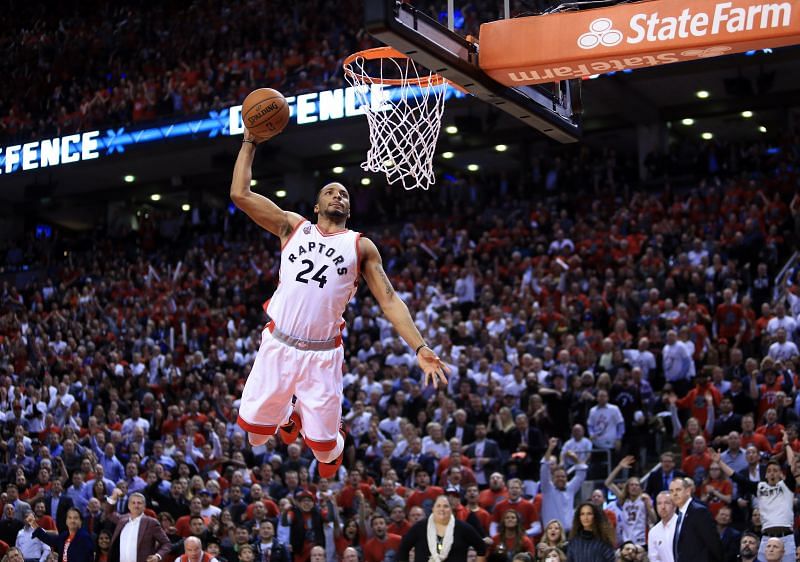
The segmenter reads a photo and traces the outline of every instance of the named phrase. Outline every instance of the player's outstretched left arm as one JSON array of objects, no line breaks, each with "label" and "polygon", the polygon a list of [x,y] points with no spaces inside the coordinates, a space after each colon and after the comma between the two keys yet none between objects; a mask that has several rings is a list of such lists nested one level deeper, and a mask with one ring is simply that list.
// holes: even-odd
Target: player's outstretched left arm
[{"label": "player's outstretched left arm", "polygon": [[422,346],[417,353],[417,360],[424,373],[424,385],[431,383],[436,387],[441,383],[446,386],[449,369],[431,349],[425,345],[425,341],[414,323],[406,304],[398,297],[390,281],[383,268],[380,254],[374,243],[368,239],[361,236],[359,244],[359,251],[361,258],[362,274],[371,292],[378,302],[386,317],[391,321],[398,333],[413,350]]}]

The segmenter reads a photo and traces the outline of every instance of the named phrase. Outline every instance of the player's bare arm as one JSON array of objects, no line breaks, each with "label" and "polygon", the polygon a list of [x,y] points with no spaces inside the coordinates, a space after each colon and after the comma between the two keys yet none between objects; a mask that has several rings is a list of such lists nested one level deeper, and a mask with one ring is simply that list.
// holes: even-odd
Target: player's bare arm
[{"label": "player's bare arm", "polygon": [[303,220],[301,216],[295,213],[285,211],[268,198],[252,191],[250,187],[252,176],[252,165],[256,150],[256,143],[261,141],[246,129],[245,129],[243,142],[235,164],[230,191],[231,201],[261,227],[279,237],[283,244],[298,223]]},{"label": "player's bare arm", "polygon": [[436,388],[441,383],[446,385],[449,369],[425,343],[424,339],[418,330],[405,303],[399,298],[383,268],[380,254],[374,243],[363,236],[359,242],[359,250],[362,267],[362,274],[371,292],[380,306],[384,314],[392,323],[398,333],[412,349],[417,350],[417,361],[425,374],[423,383],[427,385],[430,381]]}]

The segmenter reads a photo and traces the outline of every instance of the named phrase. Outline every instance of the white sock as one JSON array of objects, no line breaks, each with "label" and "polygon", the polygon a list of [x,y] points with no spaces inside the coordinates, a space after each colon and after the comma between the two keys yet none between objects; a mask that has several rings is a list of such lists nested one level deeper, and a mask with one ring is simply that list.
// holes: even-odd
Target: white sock
[{"label": "white sock", "polygon": [[321,462],[331,462],[338,458],[344,448],[344,439],[341,433],[338,432],[335,447],[329,451],[321,451],[313,450],[314,456]]}]

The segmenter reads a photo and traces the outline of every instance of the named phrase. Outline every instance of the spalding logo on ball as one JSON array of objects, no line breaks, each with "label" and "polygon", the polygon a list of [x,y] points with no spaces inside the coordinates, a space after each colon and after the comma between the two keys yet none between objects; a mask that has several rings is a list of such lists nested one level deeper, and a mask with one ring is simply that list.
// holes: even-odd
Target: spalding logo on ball
[{"label": "spalding logo on ball", "polygon": [[245,99],[242,105],[242,118],[244,126],[254,135],[261,139],[268,139],[282,132],[288,123],[290,115],[289,105],[281,93],[271,88],[260,88],[250,93]]}]

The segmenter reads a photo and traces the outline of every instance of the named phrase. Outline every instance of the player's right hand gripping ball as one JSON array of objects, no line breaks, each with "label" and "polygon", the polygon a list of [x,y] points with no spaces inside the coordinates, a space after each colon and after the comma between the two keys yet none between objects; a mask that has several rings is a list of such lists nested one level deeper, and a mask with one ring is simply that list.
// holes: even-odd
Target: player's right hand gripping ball
[{"label": "player's right hand gripping ball", "polygon": [[260,88],[250,93],[245,99],[242,105],[242,120],[245,127],[254,135],[260,139],[268,139],[282,132],[289,122],[290,110],[287,101],[281,93],[271,88]]}]

